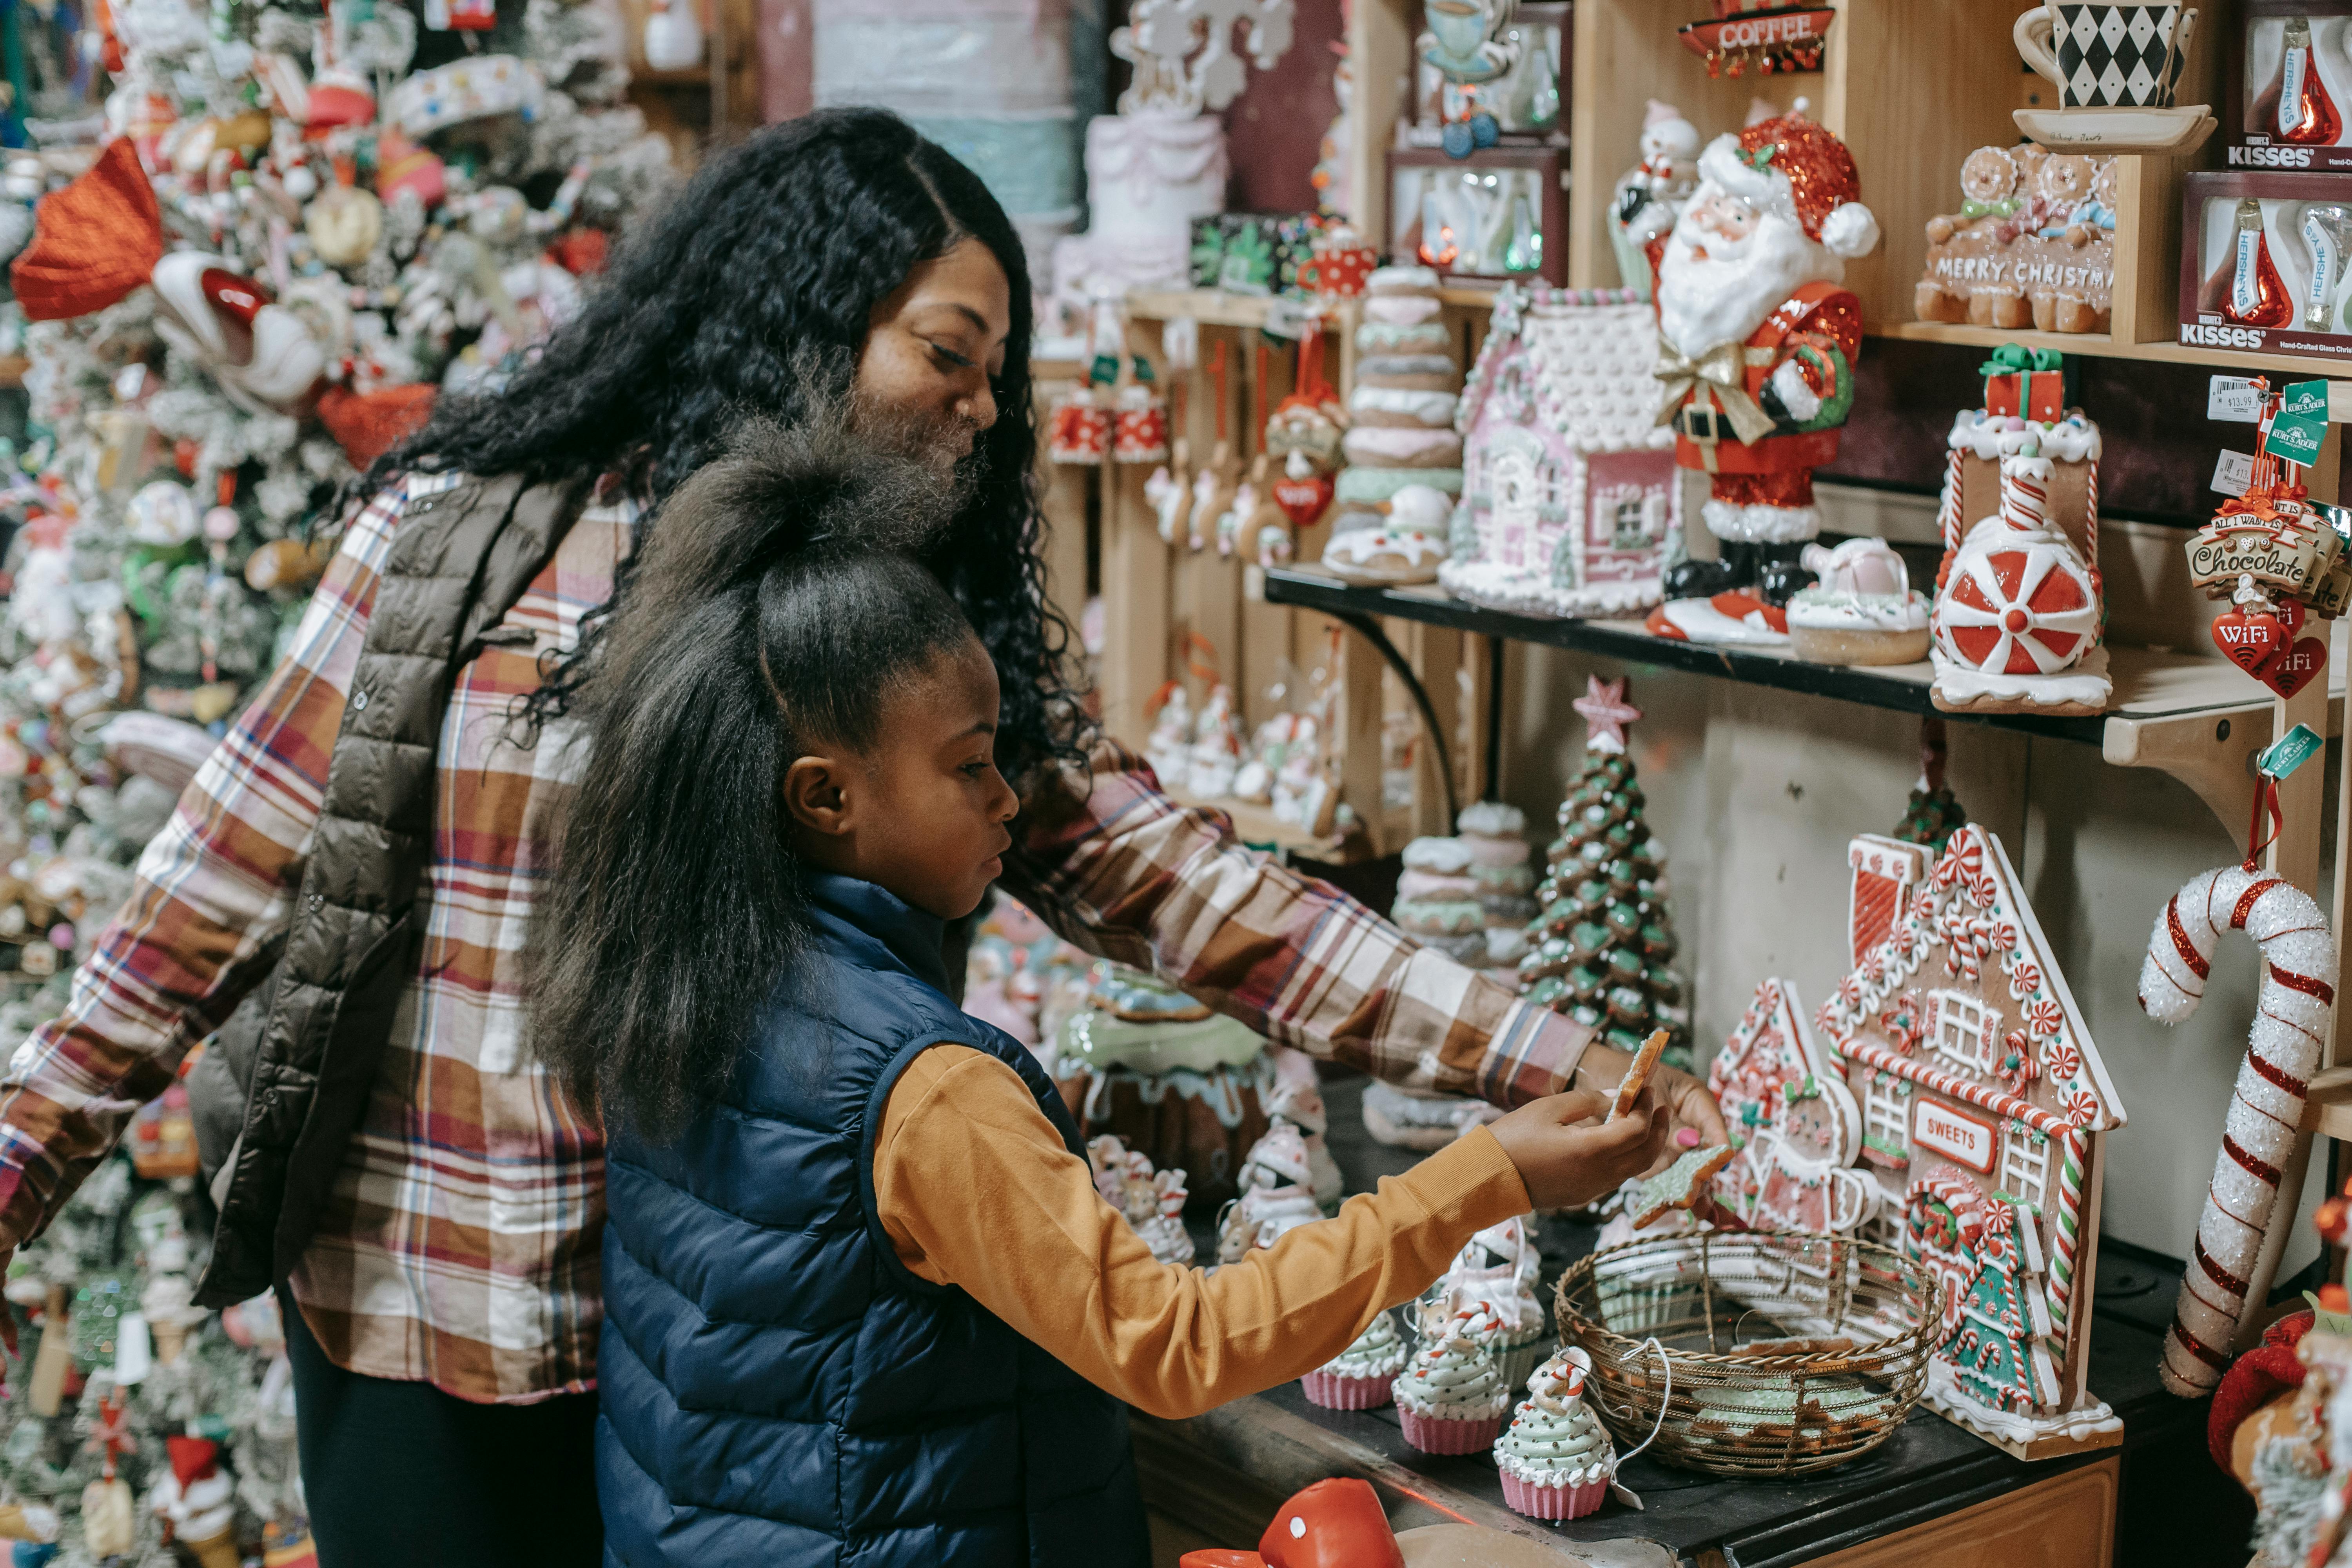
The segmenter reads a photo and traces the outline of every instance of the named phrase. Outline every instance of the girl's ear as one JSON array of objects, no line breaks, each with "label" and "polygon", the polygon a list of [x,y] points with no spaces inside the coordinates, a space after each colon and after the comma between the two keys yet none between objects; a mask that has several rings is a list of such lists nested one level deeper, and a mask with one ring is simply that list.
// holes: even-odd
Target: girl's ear
[{"label": "girl's ear", "polygon": [[854,803],[849,786],[850,769],[844,759],[817,755],[803,755],[793,763],[787,770],[782,784],[786,810],[796,824],[825,837],[838,837],[854,830]]}]

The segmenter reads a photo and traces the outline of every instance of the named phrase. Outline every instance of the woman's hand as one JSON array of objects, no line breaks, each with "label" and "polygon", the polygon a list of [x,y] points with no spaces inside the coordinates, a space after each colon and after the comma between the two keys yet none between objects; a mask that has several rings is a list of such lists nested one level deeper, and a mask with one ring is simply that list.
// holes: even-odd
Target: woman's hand
[{"label": "woman's hand", "polygon": [[[1647,1089],[1665,1110],[1674,1130],[1686,1129],[1696,1133],[1696,1140],[1675,1139],[1678,1147],[1715,1146],[1729,1142],[1729,1134],[1713,1096],[1700,1080],[1683,1071],[1662,1065],[1653,1074]],[[1612,1093],[1632,1064],[1631,1054],[1594,1043],[1587,1047],[1571,1086]]]},{"label": "woman's hand", "polygon": [[1612,1096],[1580,1089],[1538,1099],[1488,1125],[1521,1176],[1534,1209],[1583,1206],[1617,1189],[1624,1181],[1642,1174],[1659,1160],[1665,1148],[1670,1120],[1658,1100],[1658,1087],[1654,1080],[1625,1116],[1602,1122]]}]

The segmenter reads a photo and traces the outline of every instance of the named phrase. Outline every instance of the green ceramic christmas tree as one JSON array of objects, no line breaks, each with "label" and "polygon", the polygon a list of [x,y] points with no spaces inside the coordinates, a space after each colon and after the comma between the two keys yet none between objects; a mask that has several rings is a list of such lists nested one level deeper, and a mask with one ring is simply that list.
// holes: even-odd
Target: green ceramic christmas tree
[{"label": "green ceramic christmas tree", "polygon": [[1918,844],[1939,855],[1952,834],[1968,823],[1965,811],[1945,781],[1947,754],[1944,721],[1936,716],[1924,721],[1921,745],[1922,774],[1911,793],[1903,818],[1892,836],[1902,841]]},{"label": "green ceramic christmas tree", "polygon": [[1608,1045],[1631,1052],[1657,1026],[1672,1030],[1668,1060],[1688,1067],[1687,1016],[1680,980],[1668,967],[1677,950],[1668,900],[1664,850],[1650,831],[1633,764],[1625,749],[1624,728],[1642,715],[1625,701],[1623,679],[1604,683],[1592,678],[1586,696],[1572,704],[1588,723],[1586,767],[1556,816],[1559,836],[1547,848],[1547,874],[1536,895],[1539,911],[1528,928],[1529,950],[1519,969],[1528,999],[1585,1023]]}]

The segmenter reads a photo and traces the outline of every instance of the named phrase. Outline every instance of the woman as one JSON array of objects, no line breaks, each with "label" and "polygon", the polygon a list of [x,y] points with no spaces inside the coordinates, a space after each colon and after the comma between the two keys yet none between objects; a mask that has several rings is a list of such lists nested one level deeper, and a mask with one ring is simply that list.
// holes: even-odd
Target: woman
[{"label": "woman", "polygon": [[[131,903],[94,946],[66,1016],[36,1032],[0,1084],[0,1248],[33,1234],[179,1064],[267,976],[257,1037],[218,1056],[238,1067],[245,1108],[212,1187],[223,1213],[204,1295],[216,1301],[277,1285],[287,1313],[312,1527],[328,1564],[594,1563],[599,1548],[591,1473],[604,1157],[596,1118],[562,1096],[522,1044],[523,941],[573,764],[567,705],[634,543],[742,411],[792,419],[846,393],[865,435],[950,469],[963,492],[951,522],[918,550],[953,594],[995,664],[1003,693],[996,759],[1025,800],[1003,884],[1083,947],[1156,972],[1276,1039],[1381,1074],[1517,1105],[1575,1079],[1611,1085],[1625,1064],[1575,1026],[1412,944],[1363,908],[1241,848],[1220,818],[1175,806],[1123,752],[1082,739],[1055,663],[1066,634],[1041,593],[1028,389],[1029,287],[1018,237],[974,175],[888,113],[840,110],[771,130],[707,164],[667,211],[624,244],[610,274],[499,398],[444,401],[428,426],[377,466],[292,648],[148,849]],[[701,912],[693,886],[646,887],[647,962],[692,956]],[[1724,1133],[1706,1091],[1676,1077],[1661,1099],[1714,1141]]]}]

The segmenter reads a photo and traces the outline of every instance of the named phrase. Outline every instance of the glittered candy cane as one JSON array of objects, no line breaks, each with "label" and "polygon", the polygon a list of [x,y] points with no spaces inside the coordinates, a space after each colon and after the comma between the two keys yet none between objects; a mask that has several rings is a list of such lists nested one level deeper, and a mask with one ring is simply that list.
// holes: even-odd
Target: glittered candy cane
[{"label": "glittered candy cane", "polygon": [[2273,874],[2234,866],[2201,874],[2171,899],[2155,924],[2139,984],[2141,1007],[2158,1021],[2175,1025],[2192,1016],[2201,998],[2217,941],[2223,929],[2243,929],[2258,946],[2264,966],[2246,1058],[2240,1067],[2219,1152],[2164,1353],[2159,1380],[2174,1394],[2191,1398],[2211,1391],[2226,1367],[2266,1233],[2274,1220],[2282,1173],[2295,1145],[2310,1078],[2319,1066],[2332,1005],[2338,955],[2324,918],[2313,899]]}]

